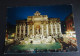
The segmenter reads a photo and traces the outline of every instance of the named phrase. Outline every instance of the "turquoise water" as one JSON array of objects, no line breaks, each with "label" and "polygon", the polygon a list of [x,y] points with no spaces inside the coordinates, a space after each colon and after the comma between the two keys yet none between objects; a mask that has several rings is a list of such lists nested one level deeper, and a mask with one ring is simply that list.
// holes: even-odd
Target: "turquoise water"
[{"label": "turquoise water", "polygon": [[53,44],[32,44],[20,45],[16,45],[11,47],[12,50],[31,50],[32,49],[43,50],[47,49],[48,50],[52,50],[61,48],[61,46],[59,42],[57,42]]}]

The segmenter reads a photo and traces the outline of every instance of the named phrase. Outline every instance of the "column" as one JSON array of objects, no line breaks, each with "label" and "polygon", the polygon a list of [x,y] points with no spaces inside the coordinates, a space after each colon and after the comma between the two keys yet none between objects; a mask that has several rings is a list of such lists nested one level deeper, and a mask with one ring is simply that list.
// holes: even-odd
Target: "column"
[{"label": "column", "polygon": [[17,36],[17,25],[16,27],[16,32],[15,41],[18,37]]},{"label": "column", "polygon": [[53,34],[53,25],[51,23],[51,34]]},{"label": "column", "polygon": [[43,34],[43,24],[42,26],[42,36]]},{"label": "column", "polygon": [[27,25],[27,33],[29,36],[29,25]]},{"label": "column", "polygon": [[23,27],[23,35],[25,35],[25,24]]},{"label": "column", "polygon": [[16,27],[16,37],[17,35],[17,25]]},{"label": "column", "polygon": [[42,34],[42,28],[41,30],[42,26],[40,24],[40,34]]},{"label": "column", "polygon": [[46,24],[46,28],[47,34],[48,36],[48,24]]},{"label": "column", "polygon": [[61,34],[61,25],[59,23],[59,29]]},{"label": "column", "polygon": [[55,23],[55,31],[57,35],[57,27]]},{"label": "column", "polygon": [[21,24],[20,26],[19,34],[21,37]]},{"label": "column", "polygon": [[33,26],[33,36],[34,34],[34,24]]}]

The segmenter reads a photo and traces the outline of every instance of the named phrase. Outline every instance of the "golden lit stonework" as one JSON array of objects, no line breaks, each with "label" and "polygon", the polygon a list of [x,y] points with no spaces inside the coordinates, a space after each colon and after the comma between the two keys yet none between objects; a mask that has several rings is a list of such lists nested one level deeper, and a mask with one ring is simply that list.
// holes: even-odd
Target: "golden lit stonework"
[{"label": "golden lit stonework", "polygon": [[16,35],[18,40],[19,38],[19,40],[23,38],[23,39],[27,39],[29,40],[25,42],[28,44],[29,43],[35,44],[37,44],[46,43],[44,44],[50,43],[54,43],[55,42],[54,37],[61,36],[62,36],[61,29],[60,19],[58,18],[48,18],[48,16],[46,15],[39,15],[42,13],[40,13],[37,11],[36,11],[33,16],[28,16],[27,19],[28,20],[18,21],[19,22],[16,26]]}]

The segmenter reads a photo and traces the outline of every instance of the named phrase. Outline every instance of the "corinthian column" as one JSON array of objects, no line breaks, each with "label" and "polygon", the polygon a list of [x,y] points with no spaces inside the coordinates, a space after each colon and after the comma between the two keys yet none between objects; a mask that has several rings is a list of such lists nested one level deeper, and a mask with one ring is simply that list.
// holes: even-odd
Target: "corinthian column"
[{"label": "corinthian column", "polygon": [[55,31],[57,35],[57,27],[55,23]]},{"label": "corinthian column", "polygon": [[17,35],[17,25],[16,27],[16,37]]},{"label": "corinthian column", "polygon": [[19,34],[21,37],[21,24],[20,26]]},{"label": "corinthian column", "polygon": [[53,25],[51,23],[51,34],[53,34]]},{"label": "corinthian column", "polygon": [[46,29],[47,33],[48,36],[48,24],[46,24],[46,28],[47,27]]},{"label": "corinthian column", "polygon": [[27,25],[27,33],[29,36],[29,25]]},{"label": "corinthian column", "polygon": [[61,25],[59,23],[59,29],[61,34]]},{"label": "corinthian column", "polygon": [[42,26],[42,36],[43,34],[43,24]]},{"label": "corinthian column", "polygon": [[25,35],[25,26],[23,26],[23,35]]},{"label": "corinthian column", "polygon": [[33,36],[34,34],[34,24],[33,26]]}]

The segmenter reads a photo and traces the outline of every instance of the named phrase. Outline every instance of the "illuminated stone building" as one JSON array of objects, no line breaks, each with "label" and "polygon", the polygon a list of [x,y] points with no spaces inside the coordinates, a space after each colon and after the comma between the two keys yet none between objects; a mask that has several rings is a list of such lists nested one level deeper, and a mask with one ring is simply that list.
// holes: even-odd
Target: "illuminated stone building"
[{"label": "illuminated stone building", "polygon": [[27,36],[27,29],[26,20],[17,20],[16,23],[16,38],[20,39]]},{"label": "illuminated stone building", "polygon": [[66,17],[66,35],[67,39],[64,40],[68,43],[69,42],[73,43],[72,44],[72,45],[77,46],[76,34],[74,25],[73,18],[73,14],[70,14],[70,15]]},{"label": "illuminated stone building", "polygon": [[71,13],[66,19],[66,30],[69,31],[73,31],[74,30],[74,26],[73,23],[74,25],[73,20],[73,15]]},{"label": "illuminated stone building", "polygon": [[73,20],[73,14],[70,14],[70,15],[66,17],[66,33],[70,35],[74,35],[75,33],[74,25]]},{"label": "illuminated stone building", "polygon": [[17,21],[16,28],[16,34],[17,38],[23,38],[21,37],[25,38],[24,37],[36,36],[36,35],[48,37],[46,36],[53,36],[54,38],[54,36],[62,34],[61,30],[61,26],[60,19],[58,18],[48,18],[48,16],[46,15],[39,15],[42,13],[40,13],[37,11],[36,11],[33,16],[29,16],[28,15],[27,20],[21,20]]}]

